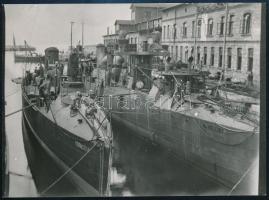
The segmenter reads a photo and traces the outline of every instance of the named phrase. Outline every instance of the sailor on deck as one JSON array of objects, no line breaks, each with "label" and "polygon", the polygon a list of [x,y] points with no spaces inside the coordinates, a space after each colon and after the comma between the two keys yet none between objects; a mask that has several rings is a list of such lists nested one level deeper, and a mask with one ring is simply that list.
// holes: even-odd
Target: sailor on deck
[{"label": "sailor on deck", "polygon": [[44,100],[46,107],[47,113],[49,109],[49,105],[50,101],[49,103],[50,98],[49,94],[50,88],[50,78],[47,76],[46,78],[39,87],[39,90],[40,98],[41,96]]},{"label": "sailor on deck", "polygon": [[73,99],[73,103],[70,108],[70,115],[71,117],[76,116],[79,109],[80,108],[81,108],[82,95],[78,90],[76,93],[75,99]]}]

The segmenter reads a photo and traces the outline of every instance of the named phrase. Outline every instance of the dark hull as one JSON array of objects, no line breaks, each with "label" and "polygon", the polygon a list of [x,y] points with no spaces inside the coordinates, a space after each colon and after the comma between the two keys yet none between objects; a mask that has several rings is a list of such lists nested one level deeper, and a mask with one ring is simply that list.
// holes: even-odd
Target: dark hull
[{"label": "dark hull", "polygon": [[245,137],[248,133],[224,130],[213,123],[203,120],[184,115],[184,114],[166,111],[139,109],[113,109],[117,107],[116,102],[112,102],[112,123],[117,126],[117,124],[124,124],[133,134],[144,138],[159,145],[164,148],[170,150],[180,158],[191,163],[199,169],[213,178],[229,187],[231,187],[237,183],[243,175],[252,165],[258,154],[258,135],[253,133]]},{"label": "dark hull", "polygon": [[[98,141],[96,145],[96,141],[87,141],[74,135],[60,126],[58,126],[35,107],[31,107],[23,111],[23,122],[30,128],[33,135],[36,138],[40,145],[57,164],[57,166],[63,170],[63,173],[70,169],[79,160],[81,161],[70,171],[65,176],[75,183],[82,195],[93,196],[105,195],[107,187],[108,173],[108,165],[109,153],[108,149],[103,146],[103,142]],[[24,107],[29,105],[29,98],[23,93],[22,99]],[[100,164],[102,159],[103,163],[103,169]],[[85,153],[92,148],[92,150],[87,154]],[[55,177],[56,180],[59,177]]]},{"label": "dark hull", "polygon": [[42,55],[41,57],[39,56],[34,57],[28,56],[23,56],[15,55],[14,58],[15,62],[22,62],[35,63],[39,63],[39,62],[43,63],[44,62],[44,58]]}]

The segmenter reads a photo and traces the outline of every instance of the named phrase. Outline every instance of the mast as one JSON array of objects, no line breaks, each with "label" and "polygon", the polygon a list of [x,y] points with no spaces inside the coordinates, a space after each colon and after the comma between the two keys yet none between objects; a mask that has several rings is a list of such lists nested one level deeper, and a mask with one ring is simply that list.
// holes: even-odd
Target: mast
[{"label": "mast", "polygon": [[16,55],[16,46],[14,32],[13,34],[13,45],[14,55],[14,59]]},{"label": "mast", "polygon": [[13,48],[16,49],[16,46],[14,32],[13,35]]},{"label": "mast", "polygon": [[70,23],[71,25],[71,53],[72,51],[72,30],[74,22],[71,21]]}]

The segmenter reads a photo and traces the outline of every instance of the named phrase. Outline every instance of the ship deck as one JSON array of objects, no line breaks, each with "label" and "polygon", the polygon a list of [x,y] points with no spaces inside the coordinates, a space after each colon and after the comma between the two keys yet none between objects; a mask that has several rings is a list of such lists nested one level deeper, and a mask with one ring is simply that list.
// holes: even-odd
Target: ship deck
[{"label": "ship deck", "polygon": [[[157,100],[154,104],[155,108],[163,110],[163,112],[173,112],[178,113],[194,118],[198,120],[203,120],[214,123],[217,125],[227,128],[229,128],[234,131],[253,132],[253,123],[243,118],[241,118],[242,114],[231,115],[231,116],[224,113],[220,106],[213,104],[214,112],[210,112],[212,111],[206,107],[204,102],[198,100],[197,97],[200,94],[192,94],[191,96],[187,96],[183,105],[175,104],[169,109],[169,103],[171,106],[171,98],[167,97],[168,96],[163,96],[161,101]],[[121,87],[106,87],[104,93],[106,95],[110,95],[114,96],[127,94],[138,94],[142,95],[146,97],[148,94],[140,91],[136,91]],[[212,101],[207,103],[213,103]]]},{"label": "ship deck", "polygon": [[[71,105],[63,103],[63,98],[59,94],[55,101],[51,101],[50,108],[47,112],[46,106],[35,106],[33,107],[54,123],[61,128],[66,130],[74,135],[79,137],[87,141],[92,140],[95,135],[97,134],[96,130],[97,130],[99,126],[99,121],[103,120],[105,116],[101,111],[97,109],[97,113],[95,115],[95,119],[91,118],[92,119],[87,119],[85,115],[86,106],[82,103],[78,113],[74,116],[70,116],[70,109]],[[38,89],[34,86],[25,86],[26,93],[35,96],[39,95]],[[75,93],[73,93],[68,96],[64,97],[72,101],[74,99]],[[104,137],[102,131],[106,131],[101,127],[99,131],[98,129],[98,134],[103,138]],[[106,124],[109,122],[105,120]]]}]

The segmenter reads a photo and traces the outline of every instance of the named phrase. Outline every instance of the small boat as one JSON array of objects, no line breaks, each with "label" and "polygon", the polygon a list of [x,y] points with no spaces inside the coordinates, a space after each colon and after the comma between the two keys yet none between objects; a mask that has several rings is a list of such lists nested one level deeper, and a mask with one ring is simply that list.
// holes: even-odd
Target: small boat
[{"label": "small boat", "polygon": [[[15,50],[14,53],[14,59],[15,63],[19,62],[30,63],[44,63],[44,56],[37,54],[37,53],[30,50],[31,49],[27,43],[28,42],[24,41],[25,43],[25,50],[29,49],[27,50],[29,51],[24,51],[27,53],[25,54],[17,54]],[[14,47],[15,45],[15,38],[14,40]]]},{"label": "small boat", "polygon": [[15,54],[14,58],[15,62],[16,63],[20,62],[31,63],[43,63],[44,61],[44,56],[39,55],[37,54],[25,55],[21,55]]}]

